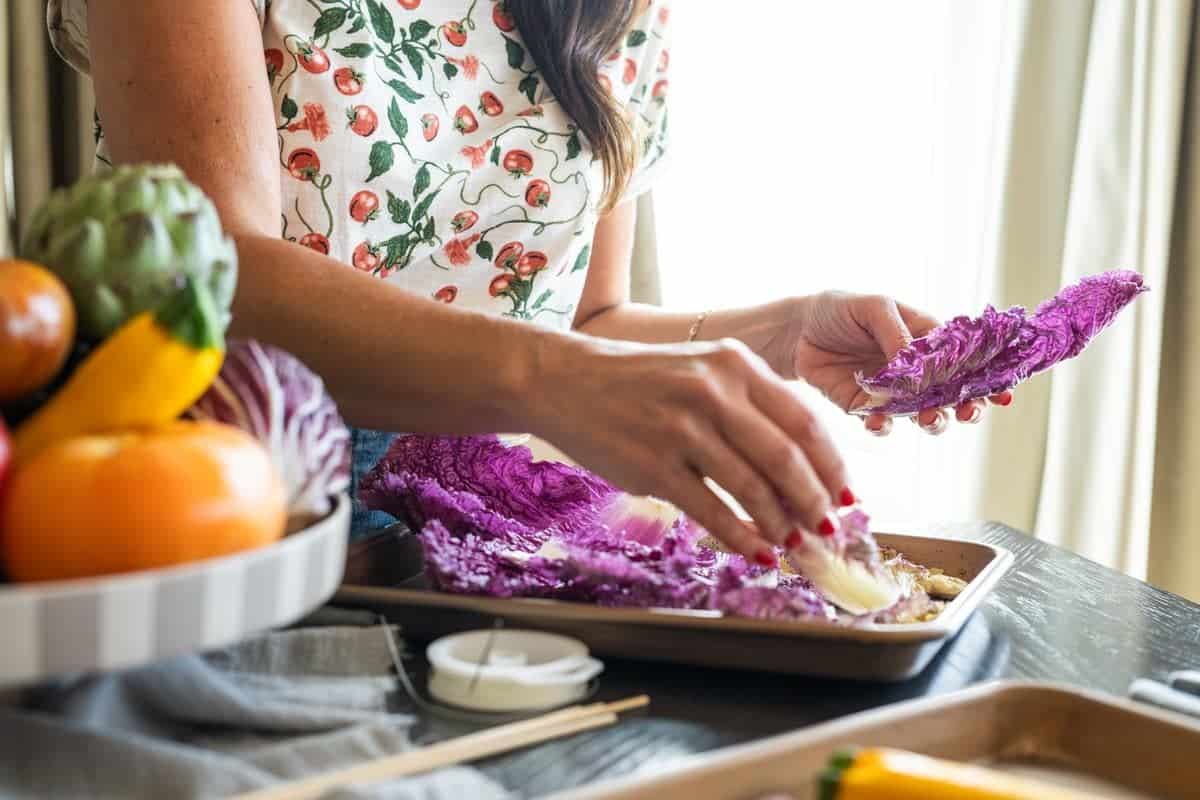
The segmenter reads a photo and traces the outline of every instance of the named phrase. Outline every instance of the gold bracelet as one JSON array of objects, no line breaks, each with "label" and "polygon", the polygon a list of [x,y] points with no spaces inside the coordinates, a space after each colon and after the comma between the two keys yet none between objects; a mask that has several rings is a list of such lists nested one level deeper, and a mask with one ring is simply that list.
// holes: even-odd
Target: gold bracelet
[{"label": "gold bracelet", "polygon": [[703,312],[699,313],[696,319],[690,328],[687,340],[689,342],[695,341],[698,335],[701,325],[709,314],[708,310]]}]

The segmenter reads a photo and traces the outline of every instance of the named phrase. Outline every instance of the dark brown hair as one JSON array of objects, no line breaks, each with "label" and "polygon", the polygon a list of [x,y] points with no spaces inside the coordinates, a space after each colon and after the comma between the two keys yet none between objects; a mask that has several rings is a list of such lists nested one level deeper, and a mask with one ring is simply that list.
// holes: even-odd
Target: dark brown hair
[{"label": "dark brown hair", "polygon": [[524,42],[550,92],[575,124],[604,166],[604,180],[601,209],[610,210],[629,181],[635,159],[631,126],[617,102],[601,84],[598,74],[603,59],[619,47],[633,20],[636,0],[506,0],[505,6],[514,19]]}]

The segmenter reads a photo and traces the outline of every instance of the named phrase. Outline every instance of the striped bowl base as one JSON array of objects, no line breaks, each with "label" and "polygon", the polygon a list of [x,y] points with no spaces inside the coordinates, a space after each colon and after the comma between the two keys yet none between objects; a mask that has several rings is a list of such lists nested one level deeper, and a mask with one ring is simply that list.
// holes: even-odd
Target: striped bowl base
[{"label": "striped bowl base", "polygon": [[253,633],[292,623],[324,603],[337,589],[344,572],[350,513],[350,500],[343,494],[326,518],[269,546],[229,556],[173,567],[99,578],[0,586],[0,628],[5,642],[0,649],[0,687],[31,685],[65,674],[129,668],[173,656],[227,646]]}]

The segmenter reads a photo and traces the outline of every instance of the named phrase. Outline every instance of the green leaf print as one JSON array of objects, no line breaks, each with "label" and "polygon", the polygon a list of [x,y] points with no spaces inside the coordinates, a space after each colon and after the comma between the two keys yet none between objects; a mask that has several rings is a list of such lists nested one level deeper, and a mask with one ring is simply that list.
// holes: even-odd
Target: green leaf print
[{"label": "green leaf print", "polygon": [[414,90],[402,81],[394,79],[386,83],[401,97],[410,103],[414,103],[424,97],[424,95]]},{"label": "green leaf print", "polygon": [[369,11],[372,26],[379,38],[388,43],[393,42],[395,35],[394,23],[391,14],[379,0],[365,0]]},{"label": "green leaf print", "polygon": [[324,10],[318,18],[314,26],[313,39],[319,39],[339,29],[344,25],[347,15],[347,10],[344,8],[330,8]]},{"label": "green leaf print", "polygon": [[394,159],[391,145],[384,141],[377,141],[373,145],[369,155],[370,173],[366,180],[369,181],[389,171],[393,165]]},{"label": "green leaf print", "polygon": [[390,267],[402,260],[408,244],[408,237],[405,235],[401,235],[387,241],[387,250],[384,261],[385,265]]},{"label": "green leaf print", "polygon": [[495,165],[499,165],[500,150],[499,146],[495,146],[490,153],[490,157],[491,163]]},{"label": "green leaf print", "polygon": [[519,82],[518,86],[519,90],[525,94],[531,104],[536,102],[535,97],[539,82],[537,78],[533,75],[528,75]]},{"label": "green leaf print", "polygon": [[417,220],[423,218],[427,212],[434,199],[438,194],[440,190],[427,194],[417,205],[413,210],[412,215],[412,219]]},{"label": "green leaf print", "polygon": [[514,40],[504,35],[508,62],[510,66],[515,69],[520,69],[525,60],[525,52],[523,47]]},{"label": "green leaf print", "polygon": [[[355,43],[344,47],[338,48],[334,48],[334,52],[344,57],[351,58],[363,58],[368,57],[372,54],[373,50],[370,44],[364,43]],[[360,16],[359,20],[363,19]]]},{"label": "green leaf print", "polygon": [[409,29],[409,34],[412,39],[421,40],[433,30],[433,25],[425,20],[417,20],[410,24]]},{"label": "green leaf print", "polygon": [[510,284],[511,290],[518,300],[521,305],[527,304],[532,289],[532,285],[531,281],[522,279],[514,281]]},{"label": "green leaf print", "polygon": [[408,217],[410,210],[410,206],[409,202],[398,197],[389,190],[386,193],[388,198],[387,203],[388,212],[393,222],[397,224],[402,224],[407,222]]},{"label": "green leaf print", "polygon": [[545,303],[552,295],[552,289],[546,289],[537,299],[532,306],[532,310],[536,310],[542,307]]},{"label": "green leaf print", "polygon": [[298,113],[298,107],[295,101],[289,96],[285,95],[281,103],[281,113],[285,121],[291,121]]},{"label": "green leaf print", "polygon": [[486,240],[481,240],[476,247],[476,251],[480,258],[489,261],[491,261],[493,257],[493,247],[491,243]]},{"label": "green leaf print", "polygon": [[384,64],[392,71],[401,76],[406,76],[403,66],[399,60],[391,54],[384,57]]},{"label": "green leaf print", "polygon": [[453,78],[458,74],[458,69],[455,65],[448,62],[443,62],[443,71],[448,80]]},{"label": "green leaf print", "polygon": [[432,217],[428,217],[423,232],[423,237],[425,240],[429,240],[433,238],[435,229],[435,224]]},{"label": "green leaf print", "polygon": [[394,97],[390,103],[388,110],[388,119],[391,126],[394,131],[401,140],[405,139],[408,131],[408,124],[406,119],[402,114],[399,105]]},{"label": "green leaf print", "polygon": [[410,42],[405,42],[402,46],[403,53],[419,79],[423,78],[423,60],[421,50],[415,45]]},{"label": "green leaf print", "polygon": [[628,35],[626,41],[628,47],[637,47],[645,43],[647,36],[646,32],[642,30],[632,30]]},{"label": "green leaf print", "polygon": [[[347,29],[347,33],[352,34],[359,32],[365,27],[366,22],[366,18],[360,13],[355,19],[350,28]],[[369,45],[368,47],[368,56],[370,51]]]},{"label": "green leaf print", "polygon": [[416,174],[413,187],[413,197],[415,201],[429,186],[431,178],[428,166],[423,164],[419,169]]},{"label": "green leaf print", "polygon": [[580,271],[586,268],[589,262],[590,254],[590,245],[585,245],[581,250],[578,255],[571,271],[573,273]]},{"label": "green leaf print", "polygon": [[578,133],[572,133],[568,138],[566,142],[566,156],[567,160],[576,158],[581,153],[581,144]]}]

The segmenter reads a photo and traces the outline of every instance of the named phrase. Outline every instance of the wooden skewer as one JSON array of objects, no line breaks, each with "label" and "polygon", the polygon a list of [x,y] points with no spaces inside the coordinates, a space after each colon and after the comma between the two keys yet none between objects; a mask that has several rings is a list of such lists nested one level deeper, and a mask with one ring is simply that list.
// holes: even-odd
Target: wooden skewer
[{"label": "wooden skewer", "polygon": [[643,707],[650,702],[647,696],[641,695],[612,703],[595,703],[583,706],[574,706],[530,719],[504,725],[452,739],[423,748],[268,788],[238,795],[231,800],[310,800],[335,787],[353,783],[370,782],[427,772],[443,767],[471,761],[538,743],[613,724],[618,720],[617,713]]}]

